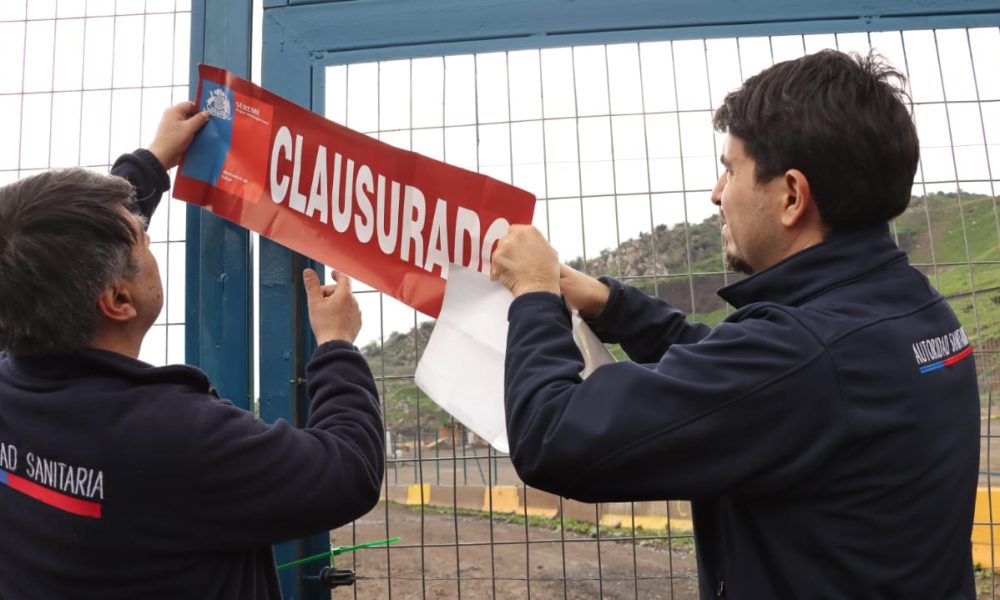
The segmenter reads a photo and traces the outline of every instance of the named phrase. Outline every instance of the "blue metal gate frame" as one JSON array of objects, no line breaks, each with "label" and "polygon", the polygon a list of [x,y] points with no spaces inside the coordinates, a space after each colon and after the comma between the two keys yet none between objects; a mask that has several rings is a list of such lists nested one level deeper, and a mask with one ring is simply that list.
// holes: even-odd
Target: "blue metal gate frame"
[{"label": "blue metal gate frame", "polygon": [[[242,408],[250,410],[253,369],[251,284],[252,280],[252,262],[249,231],[192,205],[187,208],[186,253],[185,355],[187,363],[202,368],[222,394]],[[189,97],[193,100],[197,89],[197,64],[204,63],[220,66],[246,78],[250,76],[251,48],[252,0],[197,0],[192,4]]]},{"label": "blue metal gate frame", "polygon": [[[264,0],[262,84],[271,91],[312,110],[322,113],[325,70],[327,65],[450,54],[655,40],[993,26],[1000,26],[1000,4],[995,0],[848,0],[836,3],[812,0],[510,0]],[[188,362],[205,369],[223,394],[249,409],[253,373],[251,316],[252,266],[248,233],[194,207],[188,214],[186,351]],[[314,344],[305,315],[300,272],[311,261],[264,239],[260,249],[260,332],[260,415],[269,422],[281,417],[302,426],[308,410],[302,371]],[[194,0],[192,18],[191,81],[196,81],[196,63],[205,62],[249,76],[252,0]],[[285,598],[330,598],[327,592],[305,578],[302,571],[281,573]],[[279,546],[276,550],[279,563],[326,549],[330,541],[324,533]]]}]

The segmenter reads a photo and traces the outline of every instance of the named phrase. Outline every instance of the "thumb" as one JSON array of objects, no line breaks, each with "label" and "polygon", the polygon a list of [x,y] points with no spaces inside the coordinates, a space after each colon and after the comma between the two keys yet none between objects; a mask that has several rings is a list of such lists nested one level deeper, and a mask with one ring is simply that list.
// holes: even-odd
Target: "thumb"
[{"label": "thumb", "polygon": [[184,120],[194,116],[197,112],[197,105],[192,101],[183,101],[167,109],[166,112],[174,114],[177,120]]},{"label": "thumb", "polygon": [[191,133],[195,133],[209,121],[210,117],[208,110],[202,110],[185,119],[183,124],[189,129]]},{"label": "thumb", "polygon": [[314,269],[306,268],[303,272],[303,282],[307,297],[308,302],[312,303],[321,299],[322,297],[321,284],[318,275]]}]

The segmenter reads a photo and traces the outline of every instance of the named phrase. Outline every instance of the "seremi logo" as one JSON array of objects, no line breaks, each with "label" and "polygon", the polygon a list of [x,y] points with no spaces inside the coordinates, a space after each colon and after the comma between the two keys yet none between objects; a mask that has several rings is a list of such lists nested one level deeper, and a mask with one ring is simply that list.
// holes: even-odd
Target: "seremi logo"
[{"label": "seremi logo", "polygon": [[182,168],[182,175],[202,181],[247,202],[256,203],[264,192],[267,167],[267,155],[262,153],[232,152],[235,147],[266,147],[270,141],[273,108],[270,104],[241,94],[214,82],[204,80],[200,93],[200,106],[209,111],[211,118],[186,152]]},{"label": "seremi logo", "polygon": [[204,109],[208,110],[211,116],[225,120],[231,120],[231,105],[228,88],[218,88],[211,91],[205,102]]}]

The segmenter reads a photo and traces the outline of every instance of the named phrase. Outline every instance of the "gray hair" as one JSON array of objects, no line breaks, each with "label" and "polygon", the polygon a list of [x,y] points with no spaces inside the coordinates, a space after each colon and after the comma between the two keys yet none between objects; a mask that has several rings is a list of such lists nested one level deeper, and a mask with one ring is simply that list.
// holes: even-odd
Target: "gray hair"
[{"label": "gray hair", "polygon": [[139,268],[131,248],[137,241],[133,223],[122,208],[132,208],[135,193],[131,184],[119,177],[102,175],[78,168],[50,170],[0,188],[0,349],[16,355],[41,356],[72,352],[90,346],[98,323],[97,298],[111,283],[135,275]]}]

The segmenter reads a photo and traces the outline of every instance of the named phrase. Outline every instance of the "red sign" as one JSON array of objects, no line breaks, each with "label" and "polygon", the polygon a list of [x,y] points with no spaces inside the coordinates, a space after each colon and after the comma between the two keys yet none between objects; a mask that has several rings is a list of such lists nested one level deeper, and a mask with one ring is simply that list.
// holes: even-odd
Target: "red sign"
[{"label": "red sign", "polygon": [[196,204],[384,292],[435,318],[440,310],[449,264],[455,263],[489,274],[491,250],[512,224],[531,223],[535,200],[533,194],[488,177],[392,146],[332,122],[216,67],[199,65],[198,105],[213,115],[184,155],[174,186],[174,197]]}]

